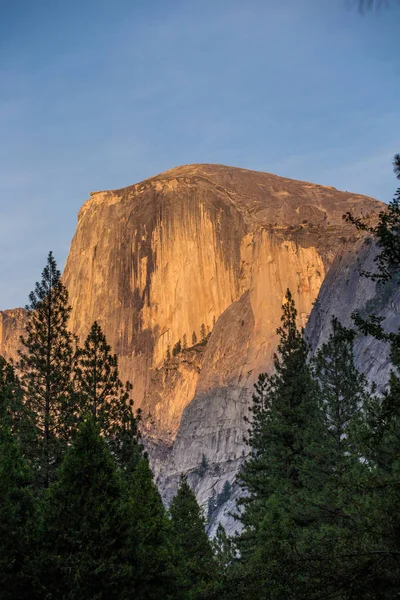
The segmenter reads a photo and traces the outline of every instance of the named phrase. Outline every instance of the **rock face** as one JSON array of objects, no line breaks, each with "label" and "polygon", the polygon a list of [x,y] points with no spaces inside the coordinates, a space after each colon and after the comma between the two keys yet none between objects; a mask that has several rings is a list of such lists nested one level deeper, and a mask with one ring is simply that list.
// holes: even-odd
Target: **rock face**
[{"label": "rock face", "polygon": [[[342,324],[348,327],[354,327],[351,316],[355,310],[365,317],[372,313],[383,319],[382,324],[385,330],[395,332],[400,328],[400,289],[396,280],[382,284],[377,284],[369,279],[360,275],[361,270],[373,272],[377,269],[374,260],[379,251],[373,240],[367,237],[359,240],[344,252],[339,252],[323,283],[305,330],[305,334],[313,350],[325,342],[331,330],[331,319],[333,315],[337,316]],[[390,371],[389,348],[387,344],[359,334],[355,342],[355,355],[357,367],[382,390],[387,383]]]},{"label": "rock face", "polygon": [[8,360],[12,359],[16,359],[18,355],[18,351],[21,347],[20,336],[24,334],[25,326],[25,310],[22,308],[19,308],[10,310],[0,311],[0,354]]},{"label": "rock face", "polygon": [[[299,324],[305,325],[322,285],[318,307],[308,331],[316,345],[327,333],[321,322],[330,311],[330,285],[346,287],[344,269],[354,270],[348,252],[354,258],[362,242],[352,227],[343,222],[342,217],[349,209],[356,215],[374,213],[382,208],[381,203],[369,198],[318,185],[283,178],[268,174],[217,165],[189,165],[173,169],[141,183],[119,190],[92,193],[90,198],[82,207],[63,277],[69,291],[72,308],[71,328],[83,340],[93,320],[98,320],[119,358],[121,376],[134,384],[135,405],[142,408],[144,432],[161,489],[167,502],[174,492],[179,473],[188,472],[201,502],[205,504],[213,489],[219,493],[225,481],[232,482],[246,451],[244,418],[251,399],[251,388],[259,372],[269,368],[277,340],[276,329],[280,324],[281,306],[287,288],[291,288],[299,313]],[[0,352],[12,353],[13,325],[2,332],[0,319]],[[186,348],[167,359],[180,339]],[[355,282],[347,291],[350,298],[354,291]],[[357,288],[360,299],[366,294],[362,288]],[[336,298],[335,308],[340,308],[340,298]],[[194,333],[198,342],[191,342]]]}]

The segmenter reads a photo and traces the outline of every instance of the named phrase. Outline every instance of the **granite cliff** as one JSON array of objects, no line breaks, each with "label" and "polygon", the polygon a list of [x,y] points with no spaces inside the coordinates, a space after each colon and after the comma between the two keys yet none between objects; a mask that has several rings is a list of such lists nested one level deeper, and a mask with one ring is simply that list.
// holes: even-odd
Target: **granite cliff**
[{"label": "granite cliff", "polygon": [[[251,388],[260,371],[269,369],[276,344],[283,297],[288,286],[292,291],[299,313],[299,324],[306,326],[316,298],[318,299],[306,331],[315,347],[327,334],[330,313],[341,311],[346,296],[346,310],[374,296],[375,291],[355,276],[358,257],[373,251],[352,227],[341,220],[346,211],[366,215],[380,210],[382,205],[374,199],[318,185],[221,165],[191,165],[179,167],[135,185],[118,190],[93,193],[82,207],[63,276],[72,304],[71,327],[82,341],[94,319],[98,320],[119,357],[121,376],[133,382],[135,405],[142,408],[144,432],[160,487],[167,502],[174,492],[180,472],[188,472],[201,502],[205,504],[213,489],[220,493],[225,481],[232,482],[246,452],[244,419],[251,399]],[[12,357],[23,322],[23,310],[0,312],[0,352]],[[187,346],[175,355],[167,357],[179,340]]]}]

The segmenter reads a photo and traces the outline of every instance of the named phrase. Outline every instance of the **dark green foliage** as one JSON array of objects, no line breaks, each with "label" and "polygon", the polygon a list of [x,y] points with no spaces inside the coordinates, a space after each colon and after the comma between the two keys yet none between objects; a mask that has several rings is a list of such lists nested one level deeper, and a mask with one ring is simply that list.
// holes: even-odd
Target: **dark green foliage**
[{"label": "dark green foliage", "polygon": [[38,568],[43,589],[43,597],[87,599],[134,598],[137,567],[134,553],[135,541],[132,537],[132,511],[126,499],[126,491],[114,460],[93,419],[89,419],[81,424],[73,446],[69,450],[60,469],[58,481],[51,486],[44,500],[42,512],[41,539],[42,551]]},{"label": "dark green foliage", "polygon": [[[288,289],[283,309],[282,326],[277,330],[280,337],[278,352],[274,357],[274,375],[261,374],[255,386],[256,391],[253,397],[253,420],[249,440],[252,447],[252,453],[240,472],[240,480],[248,495],[242,498],[241,504],[244,509],[241,518],[245,529],[240,540],[240,549],[244,557],[254,552],[260,523],[267,518],[288,527],[292,526],[289,512],[298,501],[299,494],[304,487],[304,470],[318,455],[314,446],[320,434],[321,422],[316,399],[316,389],[307,361],[308,349],[301,332],[296,327],[297,314],[291,294]],[[278,501],[282,493],[282,502]],[[276,526],[270,523],[271,528]]]},{"label": "dark green foliage", "polygon": [[209,466],[208,463],[207,459],[204,453],[202,456],[201,462],[199,466],[196,470],[195,473],[200,476],[198,477],[203,477],[205,474]]},{"label": "dark green foliage", "polygon": [[232,487],[229,481],[225,481],[222,491],[218,494],[217,498],[217,502],[218,506],[220,506],[229,500],[230,498]]},{"label": "dark green foliage", "polygon": [[19,369],[22,373],[21,384],[27,409],[35,418],[35,467],[40,483],[46,487],[54,477],[56,468],[60,461],[71,434],[73,409],[71,381],[71,374],[73,362],[73,348],[74,338],[67,328],[70,310],[68,303],[68,293],[61,281],[56,262],[50,252],[42,277],[29,297],[28,322],[26,329],[26,337],[20,338],[24,348],[20,353]]},{"label": "dark green foliage", "polygon": [[216,559],[220,576],[223,576],[226,569],[233,563],[236,558],[236,553],[234,543],[232,538],[228,537],[223,526],[219,522],[217,529],[216,534],[212,541],[212,545]]},{"label": "dark green foliage", "polygon": [[200,330],[201,341],[204,342],[207,338],[207,331],[204,323],[202,323]]},{"label": "dark green foliage", "polygon": [[343,456],[352,450],[352,436],[348,434],[348,426],[354,423],[356,415],[370,396],[365,376],[359,372],[354,363],[354,350],[353,345],[356,334],[354,330],[347,329],[341,325],[337,318],[332,317],[332,331],[327,342],[320,348],[312,362],[314,373],[318,383],[319,394],[323,402],[322,406],[331,440],[335,447],[336,458]]},{"label": "dark green foliage", "polygon": [[192,336],[192,344],[193,346],[196,345],[197,341],[197,336],[195,332],[196,331],[193,331]]},{"label": "dark green foliage", "polygon": [[275,372],[271,377],[263,374],[259,378],[254,396],[252,428],[250,432],[252,455],[245,464],[240,475],[247,494],[241,501],[244,530],[238,540],[241,559],[230,576],[236,581],[237,598],[296,599],[335,597],[338,583],[343,594],[356,587],[355,582],[365,564],[361,561],[351,561],[348,557],[357,554],[365,541],[365,528],[360,517],[360,505],[357,501],[356,490],[363,478],[364,466],[351,452],[354,446],[347,437],[357,417],[360,402],[367,397],[363,379],[355,369],[353,361],[353,333],[345,329],[334,319],[332,335],[315,358],[313,368],[317,382],[307,360],[308,349],[296,324],[296,311],[289,291],[283,308],[282,327],[278,330],[280,341],[275,359]]},{"label": "dark green foliage", "polygon": [[174,561],[174,552],[171,537],[171,525],[162,502],[146,457],[142,457],[128,480],[130,501],[133,515],[132,526],[138,563],[137,572],[138,583],[135,595],[136,600],[144,600],[175,599],[177,591],[177,585]]},{"label": "dark green foliage", "polygon": [[207,523],[210,523],[213,517],[214,513],[217,509],[218,505],[217,504],[217,493],[215,489],[213,489],[211,495],[208,500],[207,507]]},{"label": "dark green foliage", "polygon": [[209,584],[213,581],[216,575],[216,567],[211,546],[205,531],[205,521],[195,496],[186,479],[182,476],[177,494],[173,500],[170,509],[172,533],[176,548],[178,565],[180,596],[186,600],[200,598]]},{"label": "dark green foliage", "polygon": [[121,437],[136,437],[138,420],[132,413],[133,402],[129,395],[133,387],[128,381],[124,386],[119,377],[117,356],[111,353],[111,349],[98,323],[94,321],[83,347],[78,349],[75,368],[75,389],[77,400],[78,419],[90,414],[99,427],[101,433],[112,445],[113,450],[120,452]]},{"label": "dark green foliage", "polygon": [[174,346],[172,352],[173,356],[177,356],[181,351],[182,349],[181,340],[179,339],[177,343]]},{"label": "dark green foliage", "polygon": [[31,489],[33,478],[28,465],[21,455],[18,443],[12,436],[7,424],[3,422],[0,425],[0,596],[1,600],[28,599],[32,598],[32,586],[29,575],[29,560],[32,549],[32,541],[31,537],[34,512],[34,503]]},{"label": "dark green foliage", "polygon": [[9,427],[11,432],[19,441],[21,450],[25,454],[32,449],[31,445],[33,432],[33,426],[34,416],[30,414],[26,406],[23,401],[23,395],[19,379],[15,372],[14,366],[6,361],[1,355],[0,358],[0,423]]},{"label": "dark green foliage", "polygon": [[[379,213],[378,218],[378,224],[371,226],[361,217],[354,217],[351,213],[347,213],[344,218],[355,225],[359,230],[369,232],[377,241],[381,251],[375,260],[377,267],[377,271],[373,273],[369,272],[363,272],[364,275],[376,281],[387,281],[391,279],[395,273],[399,271],[400,265],[400,188],[398,188],[393,199],[386,208]],[[396,176],[400,180],[400,155],[396,154],[393,164]]]},{"label": "dark green foliage", "polygon": [[225,481],[224,485],[220,493],[216,493],[215,489],[213,489],[212,494],[209,499],[208,502],[207,518],[207,522],[210,523],[214,515],[215,511],[230,499],[232,487],[229,481]]}]

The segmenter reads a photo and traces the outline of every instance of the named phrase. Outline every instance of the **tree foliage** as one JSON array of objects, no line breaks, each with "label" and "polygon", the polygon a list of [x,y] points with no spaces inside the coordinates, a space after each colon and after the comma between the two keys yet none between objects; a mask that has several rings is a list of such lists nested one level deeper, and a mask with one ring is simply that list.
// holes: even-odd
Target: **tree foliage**
[{"label": "tree foliage", "polygon": [[36,457],[35,468],[42,485],[47,487],[54,477],[56,468],[60,461],[63,452],[70,438],[73,421],[72,371],[74,352],[74,338],[67,328],[71,309],[68,303],[68,293],[61,281],[61,276],[54,258],[50,251],[40,282],[36,283],[35,290],[29,295],[30,303],[27,307],[28,321],[26,328],[26,336],[20,338],[24,348],[20,353],[18,368],[22,372],[21,385],[27,410],[34,416],[36,439],[35,447]]},{"label": "tree foliage", "polygon": [[179,585],[181,597],[189,600],[199,598],[205,591],[207,587],[213,580],[216,574],[216,567],[211,546],[205,531],[205,520],[195,496],[188,483],[186,478],[182,475],[178,491],[171,504],[170,511],[173,538],[177,553]]}]

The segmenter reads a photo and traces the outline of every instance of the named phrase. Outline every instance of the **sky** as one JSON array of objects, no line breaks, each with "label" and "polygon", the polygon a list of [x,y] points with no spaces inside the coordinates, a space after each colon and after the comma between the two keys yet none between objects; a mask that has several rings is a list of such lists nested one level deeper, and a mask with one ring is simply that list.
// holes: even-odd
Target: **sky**
[{"label": "sky", "polygon": [[48,250],[52,250],[62,270],[76,226],[78,210],[92,191],[124,187],[183,163],[222,163],[328,185],[390,201],[397,185],[391,167],[392,155],[400,151],[400,69],[398,37],[400,6],[360,14],[349,0],[131,0],[0,0],[0,310],[25,305],[46,261]]}]

